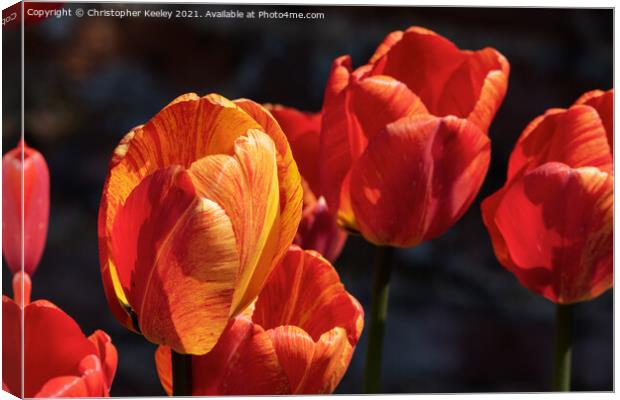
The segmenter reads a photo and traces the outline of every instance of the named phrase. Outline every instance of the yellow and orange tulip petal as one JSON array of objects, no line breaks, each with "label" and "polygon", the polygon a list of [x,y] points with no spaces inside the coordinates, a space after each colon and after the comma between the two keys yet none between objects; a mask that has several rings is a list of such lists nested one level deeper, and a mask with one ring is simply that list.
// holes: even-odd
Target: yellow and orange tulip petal
[{"label": "yellow and orange tulip petal", "polygon": [[[452,42],[424,28],[413,27],[403,32],[399,31],[389,34],[368,63],[354,70],[349,56],[338,57],[333,63],[325,92],[322,116],[320,151],[323,161],[320,167],[321,184],[329,209],[337,215],[339,223],[345,229],[360,233],[373,244],[396,246],[411,246],[441,234],[456,222],[470,204],[480,187],[488,166],[489,145],[481,145],[492,121],[506,93],[510,68],[505,58],[496,50],[489,48],[477,51],[459,50]],[[413,129],[422,128],[423,124],[409,124],[409,140],[395,139],[390,127],[405,119],[414,120],[416,116],[434,119],[434,126],[452,126],[453,130],[475,132],[476,139],[458,140],[461,149],[455,149],[452,139],[461,135],[439,135],[445,142],[435,141],[434,157],[441,157],[445,147],[461,158],[457,162],[460,166],[472,164],[462,179],[446,177],[444,181],[431,185],[422,184],[412,187],[411,182],[419,183],[425,180],[426,170],[434,161],[428,160],[427,165],[393,167],[388,151],[405,163],[427,157]],[[430,214],[418,203],[399,206],[400,214],[395,218],[395,209],[387,207],[403,192],[419,199],[434,198],[449,207],[444,211]],[[372,193],[359,176],[372,151],[371,147],[382,147],[384,154],[376,158],[365,179],[370,179],[373,174],[384,183]],[[399,146],[390,149],[378,143],[400,141]],[[481,151],[478,161],[471,161],[474,154]],[[447,198],[440,200],[436,197],[441,195]],[[468,126],[465,130],[455,125]],[[380,190],[382,201],[377,197]]]},{"label": "yellow and orange tulip petal", "polygon": [[515,275],[524,286],[558,304],[570,304],[595,298],[613,286],[613,159],[604,120],[595,107],[587,105],[575,105],[567,110],[553,109],[536,119],[524,130],[511,156],[507,181],[505,186],[482,202],[483,220],[491,237],[495,253],[500,263]]},{"label": "yellow and orange tulip petal", "polygon": [[150,341],[169,346],[179,353],[204,354],[214,346],[229,320],[238,314],[255,299],[272,269],[284,254],[294,237],[301,217],[302,197],[301,179],[284,133],[269,112],[256,103],[243,99],[232,102],[218,95],[199,96],[190,93],[176,99],[145,124],[134,129],[125,136],[114,152],[103,192],[99,216],[99,239],[103,281],[108,301],[115,316],[130,329],[141,332]]},{"label": "yellow and orange tulip petal", "polygon": [[304,192],[302,218],[295,238],[294,243],[305,249],[318,251],[332,263],[339,256],[345,244],[347,237],[347,233],[338,227],[335,216],[329,209],[320,189],[319,166],[322,160],[319,148],[321,121],[321,114],[302,112],[293,108],[286,107],[279,105],[265,105],[276,119],[282,128],[289,142],[302,177],[302,184]]},{"label": "yellow and orange tulip petal", "polygon": [[[254,306],[230,322],[220,340],[210,353],[192,358],[193,395],[258,394],[312,394],[333,392],[347,368],[363,327],[363,312],[358,302],[346,292],[333,267],[316,252],[302,250],[292,245],[284,259],[274,271]],[[155,356],[158,374],[166,392],[171,395],[172,380],[170,348],[160,345]]]}]

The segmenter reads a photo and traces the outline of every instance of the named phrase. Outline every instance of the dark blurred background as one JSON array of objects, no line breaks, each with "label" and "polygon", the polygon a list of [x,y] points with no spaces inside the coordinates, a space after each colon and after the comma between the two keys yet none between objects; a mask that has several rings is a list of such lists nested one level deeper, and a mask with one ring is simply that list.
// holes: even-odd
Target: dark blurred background
[{"label": "dark blurred background", "polygon": [[[511,63],[510,90],[491,128],[492,162],[484,187],[466,215],[442,237],[413,249],[396,252],[383,364],[383,391],[389,393],[519,391],[545,391],[550,387],[554,305],[521,287],[514,276],[498,265],[480,215],[480,201],[503,185],[510,150],[527,123],[550,107],[569,107],[584,91],[613,87],[613,10],[596,9],[404,7],[335,7],[108,4],[69,4],[68,8],[173,9],[324,11],[324,20],[143,19],[92,17],[51,19],[27,26],[25,33],[25,131],[27,143],[45,154],[51,174],[51,212],[47,245],[34,279],[33,299],[50,299],[78,321],[86,335],[99,328],[109,333],[121,356],[111,395],[163,395],[153,364],[154,345],[126,330],[114,319],[105,302],[99,271],[97,236],[97,212],[107,164],[116,144],[129,129],[146,121],[177,95],[192,91],[202,94],[217,92],[229,98],[248,97],[260,102],[280,103],[310,111],[319,111],[331,61],[339,55],[350,54],[356,66],[366,62],[382,39],[390,32],[418,24],[444,35],[462,48],[475,49],[491,46],[503,53]],[[613,295],[611,291],[595,300],[576,306],[573,385],[574,390],[613,390]],[[348,290],[369,310],[373,248],[358,237],[351,237],[336,266]],[[365,333],[337,393],[361,392],[366,340]],[[4,153],[17,144],[19,130],[19,108],[4,110],[3,137]],[[6,75],[19,69],[19,58],[5,59],[4,89],[19,93],[19,80]],[[5,54],[19,54],[16,30],[4,33]],[[3,266],[3,293],[11,293],[9,269]]]}]

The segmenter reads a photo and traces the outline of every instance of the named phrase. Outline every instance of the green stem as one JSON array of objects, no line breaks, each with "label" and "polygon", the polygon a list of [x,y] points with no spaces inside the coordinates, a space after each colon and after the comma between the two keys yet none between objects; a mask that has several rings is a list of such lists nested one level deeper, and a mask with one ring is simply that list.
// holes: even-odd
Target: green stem
[{"label": "green stem", "polygon": [[553,391],[570,391],[571,365],[572,343],[572,323],[573,305],[567,305],[557,304],[556,309],[555,335]]},{"label": "green stem", "polygon": [[381,368],[381,359],[382,355],[384,331],[387,313],[388,304],[389,284],[391,272],[391,262],[393,251],[393,247],[377,247],[374,270],[372,296],[366,364],[365,368],[364,387],[365,393],[380,393]]},{"label": "green stem", "polygon": [[192,356],[187,354],[180,354],[172,350],[171,349],[172,371],[172,376],[173,396],[192,396]]}]

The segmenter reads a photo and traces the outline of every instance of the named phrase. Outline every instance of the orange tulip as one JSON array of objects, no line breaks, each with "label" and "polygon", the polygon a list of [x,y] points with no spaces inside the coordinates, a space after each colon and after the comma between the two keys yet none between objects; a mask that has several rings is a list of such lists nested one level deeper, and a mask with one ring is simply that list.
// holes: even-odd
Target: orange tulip
[{"label": "orange tulip", "polygon": [[[32,275],[35,271],[41,258],[45,244],[49,217],[49,199],[50,189],[48,168],[44,157],[36,150],[27,146],[22,140],[19,145],[5,154],[2,159],[3,170],[2,175],[3,195],[2,199],[3,219],[2,229],[3,245],[3,253],[10,270],[14,273],[21,271],[23,262],[23,270],[28,274]],[[23,180],[23,199],[25,212],[22,216],[22,178]],[[23,237],[24,241],[22,250],[22,217],[24,230]]]},{"label": "orange tulip", "polygon": [[[347,368],[363,327],[363,311],[360,305],[344,288],[335,269],[315,251],[304,251],[293,245],[283,260],[274,271],[255,304],[231,322],[213,350],[204,356],[192,356],[193,395],[304,394],[331,393],[336,387]],[[171,394],[172,381],[170,348],[160,346],[155,355],[157,370],[162,384],[167,393]]]},{"label": "orange tulip", "polygon": [[319,164],[321,160],[319,150],[319,146],[321,119],[321,113],[306,113],[294,109],[276,105],[267,105],[266,107],[277,120],[287,137],[302,177],[302,183],[304,191],[302,218],[294,243],[305,249],[315,250],[322,254],[325,258],[332,262],[340,255],[346,241],[347,236],[346,232],[339,228],[336,222],[336,218],[330,213],[324,198],[321,194],[319,176]]},{"label": "orange tulip", "polygon": [[[117,352],[106,332],[98,330],[88,337],[84,335],[76,322],[55,305],[45,300],[38,300],[29,304],[30,282],[28,276],[24,274],[24,308],[4,295],[2,299],[3,355],[3,389],[18,397],[108,397],[117,366]],[[24,326],[24,394],[20,396],[22,384],[21,374],[22,356],[21,348],[22,332],[22,314]],[[14,290],[16,299],[21,299],[21,282],[22,276],[21,272],[15,275]]]},{"label": "orange tulip", "polygon": [[613,286],[613,159],[610,141],[613,133],[613,89],[607,92],[596,91],[587,93],[574,105],[568,109],[551,109],[530,123],[522,133],[511,155],[507,181],[503,188],[485,200],[482,205],[483,219],[492,240],[495,253],[500,263],[515,275],[524,286],[558,304],[569,304],[594,298]]},{"label": "orange tulip", "polygon": [[423,28],[413,27],[406,31],[390,33],[367,64],[353,71],[349,55],[334,60],[325,93],[320,148],[323,159],[320,168],[321,184],[330,209],[337,210],[339,223],[348,230],[358,231],[370,242],[380,245],[409,247],[442,234],[467,210],[481,186],[489,165],[490,147],[486,132],[505,95],[509,71],[508,62],[496,50],[489,48],[478,51],[462,51],[447,39]]},{"label": "orange tulip", "polygon": [[114,152],[103,192],[99,216],[99,239],[103,281],[108,302],[115,316],[130,329],[141,332],[149,341],[169,346],[181,354],[204,354],[212,349],[230,319],[237,315],[255,299],[271,271],[293,240],[301,217],[302,193],[299,174],[287,141],[278,124],[266,110],[252,101],[243,99],[231,101],[214,94],[201,98],[193,93],[177,98],[144,125],[135,128],[126,135]]}]

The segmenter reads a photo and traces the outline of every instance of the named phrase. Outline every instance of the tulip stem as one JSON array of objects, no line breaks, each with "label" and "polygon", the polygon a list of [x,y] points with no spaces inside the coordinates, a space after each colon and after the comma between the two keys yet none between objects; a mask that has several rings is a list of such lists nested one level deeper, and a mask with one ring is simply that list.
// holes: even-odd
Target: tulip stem
[{"label": "tulip stem", "polygon": [[188,354],[180,354],[171,349],[172,369],[172,376],[173,396],[192,396],[192,356]]},{"label": "tulip stem", "polygon": [[364,389],[365,393],[380,393],[381,367],[381,361],[383,346],[384,331],[387,313],[388,304],[389,284],[391,272],[391,261],[393,253],[393,248],[388,246],[378,246],[375,260],[373,282],[367,353],[364,380]]},{"label": "tulip stem", "polygon": [[565,392],[570,390],[571,366],[572,340],[572,324],[573,304],[566,305],[558,304],[556,306],[554,364],[553,390]]}]

